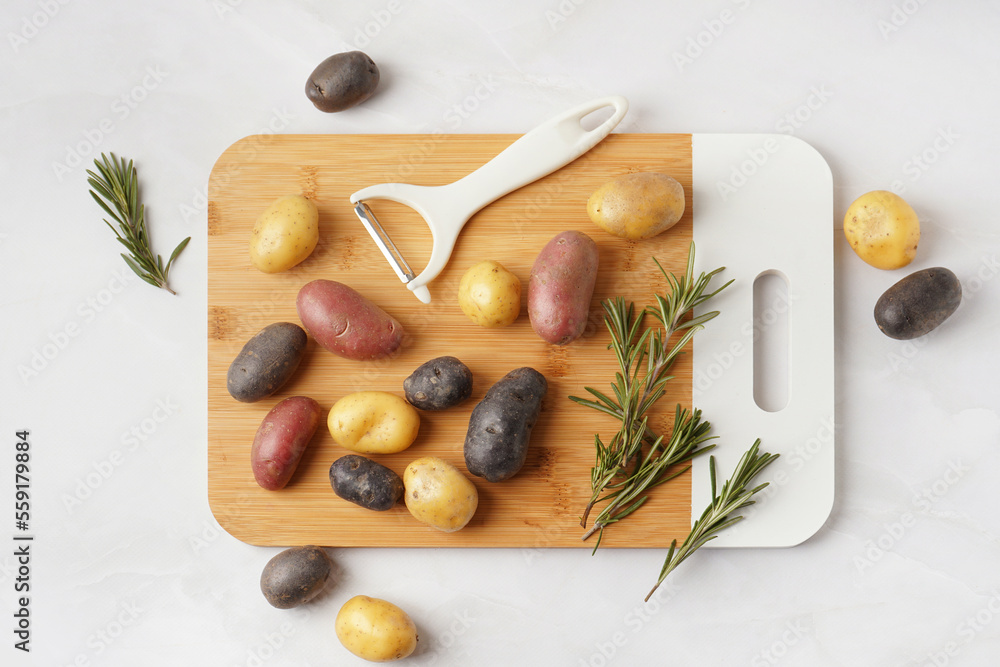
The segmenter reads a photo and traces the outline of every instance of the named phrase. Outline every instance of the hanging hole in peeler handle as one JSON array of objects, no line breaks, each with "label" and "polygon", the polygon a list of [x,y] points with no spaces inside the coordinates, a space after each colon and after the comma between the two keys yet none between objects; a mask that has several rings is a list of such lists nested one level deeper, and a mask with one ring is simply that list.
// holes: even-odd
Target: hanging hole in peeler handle
[{"label": "hanging hole in peeler handle", "polygon": [[581,128],[586,132],[590,132],[599,128],[604,123],[608,121],[614,115],[616,110],[613,105],[609,104],[608,105],[595,110],[582,117],[580,121]]}]

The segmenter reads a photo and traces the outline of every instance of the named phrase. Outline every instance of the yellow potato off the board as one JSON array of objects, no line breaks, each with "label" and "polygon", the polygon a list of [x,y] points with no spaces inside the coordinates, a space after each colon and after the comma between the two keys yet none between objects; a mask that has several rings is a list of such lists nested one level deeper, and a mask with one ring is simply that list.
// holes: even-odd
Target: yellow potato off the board
[{"label": "yellow potato off the board", "polygon": [[404,658],[412,654],[417,645],[418,637],[416,626],[407,613],[394,604],[384,600],[362,595],[358,595],[347,601],[338,612],[335,622],[335,632],[342,645],[353,654],[366,660],[374,662],[387,662]]},{"label": "yellow potato off the board", "polygon": [[877,190],[865,194],[854,201],[847,210],[844,220],[844,233],[853,250],[865,262],[879,269],[889,270],[901,268],[909,264],[915,257],[920,237],[920,228],[917,215],[907,202],[893,192]]}]

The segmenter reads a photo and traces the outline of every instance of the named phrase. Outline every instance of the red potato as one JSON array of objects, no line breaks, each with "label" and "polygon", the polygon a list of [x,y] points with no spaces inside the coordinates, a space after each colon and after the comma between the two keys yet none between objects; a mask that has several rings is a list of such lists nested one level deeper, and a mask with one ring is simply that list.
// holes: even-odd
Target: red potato
[{"label": "red potato", "polygon": [[292,396],[281,401],[270,410],[258,428],[251,449],[251,465],[255,479],[262,488],[269,490],[278,490],[287,485],[321,421],[321,407],[314,399],[302,396]]},{"label": "red potato", "polygon": [[579,337],[586,328],[590,306],[596,282],[599,260],[597,244],[587,235],[578,231],[567,231],[559,234],[547,243],[536,258],[531,272],[528,289],[528,314],[533,329],[545,341],[558,345],[565,345]]},{"label": "red potato", "polygon": [[347,285],[335,281],[318,279],[308,283],[301,288],[297,297],[296,306],[299,317],[308,333],[323,347],[336,354],[353,360],[370,360],[389,356],[396,352],[402,342],[404,331],[401,324],[375,304]]}]

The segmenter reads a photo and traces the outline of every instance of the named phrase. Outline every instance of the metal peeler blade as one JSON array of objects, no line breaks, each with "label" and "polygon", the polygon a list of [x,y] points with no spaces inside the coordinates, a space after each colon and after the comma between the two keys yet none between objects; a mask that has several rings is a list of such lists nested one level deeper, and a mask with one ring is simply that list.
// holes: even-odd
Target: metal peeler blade
[{"label": "metal peeler blade", "polygon": [[374,213],[364,201],[360,201],[354,205],[354,211],[374,240],[376,244],[402,282],[406,284],[415,279],[415,274],[391,239],[378,221]]}]

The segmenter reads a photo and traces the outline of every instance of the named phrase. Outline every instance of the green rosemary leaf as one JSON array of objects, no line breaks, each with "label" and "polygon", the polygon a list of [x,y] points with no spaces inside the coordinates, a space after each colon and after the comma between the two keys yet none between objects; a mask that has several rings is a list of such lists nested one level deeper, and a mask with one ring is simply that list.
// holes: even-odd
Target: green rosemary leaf
[{"label": "green rosemary leaf", "polygon": [[748,488],[752,480],[765,468],[777,459],[779,455],[759,451],[760,442],[759,438],[741,458],[729,480],[723,483],[721,490],[717,490],[716,479],[716,464],[714,456],[709,458],[712,499],[708,506],[693,526],[688,536],[679,548],[670,550],[657,581],[645,599],[648,600],[669,574],[700,547],[716,537],[722,531],[744,519],[742,515],[732,515],[736,512],[755,503],[754,495],[767,486],[767,482]]},{"label": "green rosemary leaf", "polygon": [[93,160],[97,171],[86,170],[91,196],[118,225],[118,230],[107,220],[103,220],[115,234],[118,241],[128,249],[128,255],[122,254],[123,259],[132,270],[146,282],[175,294],[168,284],[168,274],[173,262],[190,241],[190,236],[176,246],[165,266],[161,257],[152,251],[145,219],[145,207],[140,201],[137,172],[132,161],[101,153],[101,158]]},{"label": "green rosemary leaf", "polygon": [[177,257],[189,243],[192,238],[189,236],[182,240],[178,245],[172,252],[168,260],[167,265],[165,271],[169,271],[169,269]]},{"label": "green rosemary leaf", "polygon": [[144,277],[145,271],[138,266],[137,266],[135,262],[122,252],[121,256],[132,271],[140,277]]},{"label": "green rosemary leaf", "polygon": [[[674,276],[653,257],[668,286],[664,294],[655,295],[655,304],[637,311],[634,304],[619,296],[602,301],[604,321],[612,339],[607,348],[613,351],[618,365],[609,395],[589,387],[585,388],[597,401],[571,396],[571,400],[617,418],[618,430],[606,444],[595,434],[595,463],[591,470],[591,497],[580,521],[585,530],[591,512],[601,506],[589,529],[583,535],[584,541],[597,532],[595,554],[607,527],[628,517],[648,502],[650,490],[690,470],[690,460],[713,449],[711,427],[698,410],[688,411],[677,404],[669,436],[657,435],[650,426],[648,413],[663,396],[672,375],[667,374],[673,363],[705,325],[720,314],[715,310],[694,315],[694,310],[732,284],[731,280],[711,290],[712,279],[724,268],[694,275],[694,247],[691,243],[684,275]],[[653,592],[674,569],[699,548],[744,517],[736,513],[755,502],[753,498],[767,483],[750,488],[750,481],[778,456],[759,452],[759,440],[743,455],[732,477],[717,488],[715,457],[710,457],[709,466],[712,501],[680,546],[673,540]],[[648,316],[657,326],[647,326],[644,319]]]},{"label": "green rosemary leaf", "polygon": [[[702,446],[709,424],[701,422],[700,413],[692,415],[678,408],[672,434],[664,446],[648,425],[647,414],[664,395],[671,376],[668,372],[673,363],[701,327],[701,323],[712,319],[706,315],[695,318],[700,324],[690,325],[693,307],[708,298],[706,294],[711,277],[723,269],[694,276],[694,243],[690,247],[685,274],[679,278],[667,272],[657,259],[653,259],[666,281],[668,289],[665,294],[655,296],[656,305],[637,310],[636,305],[620,296],[604,300],[605,324],[611,336],[609,347],[613,352],[619,367],[607,395],[590,388],[586,389],[597,401],[569,397],[574,401],[618,418],[619,430],[606,444],[598,447],[592,472],[591,499],[583,514],[581,525],[585,528],[591,511],[598,503],[606,502],[583,539],[604,528],[612,517],[619,516],[647,491],[671,476],[667,472],[673,465],[684,462],[710,448]],[[647,314],[660,323],[659,327],[646,326],[645,321]]]}]

